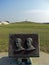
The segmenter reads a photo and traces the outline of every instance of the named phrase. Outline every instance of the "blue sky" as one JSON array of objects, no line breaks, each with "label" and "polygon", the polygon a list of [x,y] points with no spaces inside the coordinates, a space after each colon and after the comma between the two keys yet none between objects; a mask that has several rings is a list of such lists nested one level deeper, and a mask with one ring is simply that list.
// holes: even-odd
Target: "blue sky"
[{"label": "blue sky", "polygon": [[26,20],[36,22],[49,22],[49,0],[0,0],[0,21],[4,21],[7,20],[11,22],[22,21]]}]

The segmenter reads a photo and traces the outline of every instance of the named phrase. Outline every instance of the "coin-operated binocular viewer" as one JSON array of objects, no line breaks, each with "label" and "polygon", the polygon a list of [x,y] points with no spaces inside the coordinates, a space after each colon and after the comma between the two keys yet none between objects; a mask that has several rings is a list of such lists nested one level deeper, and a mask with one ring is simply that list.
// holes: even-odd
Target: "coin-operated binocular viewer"
[{"label": "coin-operated binocular viewer", "polygon": [[24,64],[22,63],[27,63],[28,65],[31,64],[30,57],[39,57],[39,44],[38,35],[36,34],[10,34],[9,37],[9,57],[16,58],[18,60],[16,61],[20,61],[18,63],[22,65]]}]

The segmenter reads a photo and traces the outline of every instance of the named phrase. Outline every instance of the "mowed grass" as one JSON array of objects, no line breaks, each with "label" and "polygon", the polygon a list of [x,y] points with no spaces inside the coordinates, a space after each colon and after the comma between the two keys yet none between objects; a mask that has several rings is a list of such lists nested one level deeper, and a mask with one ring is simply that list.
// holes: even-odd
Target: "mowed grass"
[{"label": "mowed grass", "polygon": [[36,23],[26,22],[23,22],[19,23],[14,23],[16,24],[12,23],[14,24],[4,25],[0,25],[0,50],[1,52],[6,51],[8,51],[8,47],[9,39],[9,34],[15,33],[13,34],[17,33],[15,34],[19,33],[17,34],[23,33],[27,34],[25,33],[30,34],[28,33],[33,34],[34,33],[38,34],[40,42],[40,48],[41,50],[46,52],[49,53],[49,24],[42,24]]}]

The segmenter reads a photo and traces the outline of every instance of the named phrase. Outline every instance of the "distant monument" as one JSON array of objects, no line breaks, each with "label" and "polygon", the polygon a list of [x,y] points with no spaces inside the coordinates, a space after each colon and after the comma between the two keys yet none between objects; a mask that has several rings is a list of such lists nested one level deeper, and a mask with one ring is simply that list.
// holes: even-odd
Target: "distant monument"
[{"label": "distant monument", "polygon": [[4,24],[2,25],[8,25],[9,23],[9,21],[0,21],[0,25]]}]

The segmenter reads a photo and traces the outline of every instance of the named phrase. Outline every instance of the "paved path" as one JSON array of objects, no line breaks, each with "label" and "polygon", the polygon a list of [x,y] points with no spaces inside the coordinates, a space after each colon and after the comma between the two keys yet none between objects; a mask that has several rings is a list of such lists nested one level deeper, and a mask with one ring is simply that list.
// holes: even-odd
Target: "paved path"
[{"label": "paved path", "polygon": [[[40,57],[38,58],[31,58],[32,64],[33,65],[49,65],[49,54],[42,52],[40,52]],[[16,60],[9,59],[8,57],[8,53],[4,52],[2,53],[0,53],[0,65],[16,65]]]},{"label": "paved path", "polygon": [[31,58],[31,59],[33,63],[32,65],[34,64],[35,65],[49,65],[49,54],[42,52],[40,52],[40,57],[38,58]]}]

